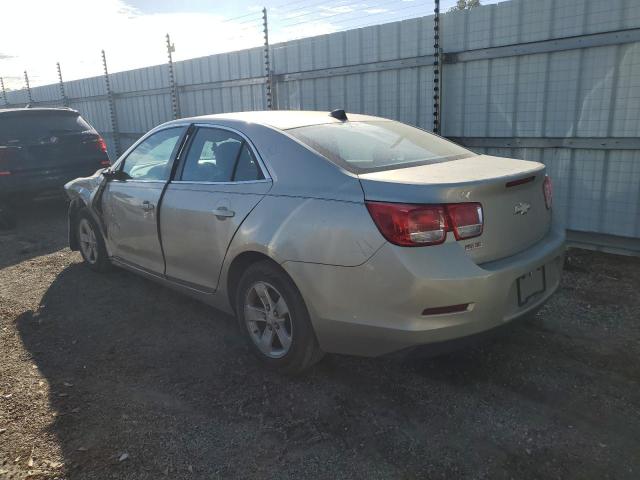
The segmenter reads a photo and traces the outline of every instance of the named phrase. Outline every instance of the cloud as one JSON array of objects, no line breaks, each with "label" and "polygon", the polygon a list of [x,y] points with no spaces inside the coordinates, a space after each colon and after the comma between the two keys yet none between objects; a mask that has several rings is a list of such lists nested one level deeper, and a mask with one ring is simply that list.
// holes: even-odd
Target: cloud
[{"label": "cloud", "polygon": [[342,6],[323,6],[319,7],[320,9],[321,10],[325,12],[324,14],[331,13],[349,13],[354,11],[356,9],[352,6],[348,5],[344,5]]},{"label": "cloud", "polygon": [[[24,87],[23,71],[28,70],[31,86],[57,83],[56,62],[60,62],[64,81],[102,75],[100,50],[105,49],[110,73],[114,72],[167,63],[165,36],[169,32],[176,49],[172,57],[176,61],[263,45],[262,18],[261,7],[257,1],[248,7],[248,14],[236,21],[212,13],[194,12],[145,13],[129,5],[126,0],[17,0],[4,2],[2,10],[2,27],[0,31],[0,73],[7,88],[19,89]],[[355,25],[363,23],[356,13],[374,15],[392,11],[395,7],[384,8],[374,2],[352,0],[340,5],[314,5],[288,10],[288,6],[270,7],[270,39],[272,44],[289,40],[332,33],[350,26],[345,20]]]},{"label": "cloud", "polygon": [[174,60],[192,58],[227,51],[237,50],[261,45],[263,40],[260,13],[255,14],[255,23],[251,17],[243,19],[240,25],[228,22],[220,15],[201,13],[181,13],[143,14],[121,0],[20,0],[3,5],[0,40],[3,50],[0,60],[0,74],[5,80],[5,87],[16,89],[23,88],[22,72],[27,69],[32,86],[57,82],[56,61],[60,62],[65,81],[102,74],[100,51],[105,49],[110,72],[166,63],[165,33],[169,33],[176,48]]}]

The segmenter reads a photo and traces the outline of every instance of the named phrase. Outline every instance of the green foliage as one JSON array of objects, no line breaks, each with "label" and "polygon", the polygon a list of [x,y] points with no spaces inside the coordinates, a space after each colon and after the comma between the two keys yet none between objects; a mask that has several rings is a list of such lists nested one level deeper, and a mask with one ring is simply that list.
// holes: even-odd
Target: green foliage
[{"label": "green foliage", "polygon": [[455,11],[467,10],[476,7],[481,6],[480,1],[481,0],[457,0],[456,5],[450,8],[449,10],[450,12]]}]

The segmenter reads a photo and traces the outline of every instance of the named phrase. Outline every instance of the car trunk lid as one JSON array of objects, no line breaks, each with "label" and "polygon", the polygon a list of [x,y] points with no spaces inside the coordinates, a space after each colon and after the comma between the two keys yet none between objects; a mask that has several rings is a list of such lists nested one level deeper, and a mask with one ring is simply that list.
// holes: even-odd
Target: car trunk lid
[{"label": "car trunk lid", "polygon": [[[545,174],[545,166],[537,162],[526,161],[482,155],[433,164],[359,174],[366,201],[374,201],[419,204],[438,204],[476,202],[482,203],[484,222],[483,233],[478,237],[460,241],[468,255],[478,263],[500,259],[522,251],[541,240],[550,228],[551,215],[545,204],[543,185]],[[456,241],[450,233],[448,241]]]}]

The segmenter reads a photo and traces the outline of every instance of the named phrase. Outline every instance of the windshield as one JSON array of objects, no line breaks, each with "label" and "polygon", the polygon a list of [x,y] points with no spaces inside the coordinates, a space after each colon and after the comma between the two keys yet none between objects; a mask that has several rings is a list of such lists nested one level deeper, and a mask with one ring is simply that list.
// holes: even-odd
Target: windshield
[{"label": "windshield", "polygon": [[420,129],[394,121],[378,121],[356,122],[347,121],[340,123],[332,123],[302,127],[286,130],[294,137],[329,160],[350,171],[358,173],[397,168],[422,164],[435,163],[472,156],[474,153],[449,141]]}]

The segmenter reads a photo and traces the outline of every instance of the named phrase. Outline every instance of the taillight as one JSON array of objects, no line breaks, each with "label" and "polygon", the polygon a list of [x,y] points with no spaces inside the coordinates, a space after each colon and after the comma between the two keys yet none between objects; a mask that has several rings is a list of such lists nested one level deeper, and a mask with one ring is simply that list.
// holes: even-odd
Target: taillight
[{"label": "taillight", "polygon": [[107,147],[106,143],[102,137],[98,137],[97,141],[96,139],[97,148],[101,151],[105,153],[107,152]]},{"label": "taillight", "polygon": [[446,238],[447,225],[444,207],[440,205],[418,205],[372,202],[366,202],[367,207],[373,219],[381,233],[388,241],[397,245],[406,246],[433,245],[442,243]]},{"label": "taillight", "polygon": [[435,205],[423,205],[371,202],[366,202],[366,206],[381,234],[391,243],[402,246],[418,246],[437,245],[444,242],[448,231],[453,231],[457,240],[466,239],[478,236],[482,233],[483,223],[482,206],[478,203],[471,203]]},{"label": "taillight", "polygon": [[462,203],[460,204],[449,204],[446,206],[453,229],[454,234],[457,240],[468,239],[481,235],[483,230],[483,215],[481,203]]},{"label": "taillight", "polygon": [[549,176],[545,176],[545,178],[543,184],[543,189],[545,201],[545,204],[547,209],[551,209],[552,205],[553,195],[552,188],[552,184],[551,180]]}]

